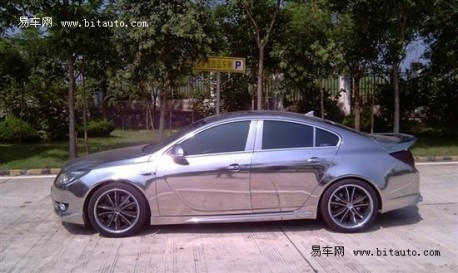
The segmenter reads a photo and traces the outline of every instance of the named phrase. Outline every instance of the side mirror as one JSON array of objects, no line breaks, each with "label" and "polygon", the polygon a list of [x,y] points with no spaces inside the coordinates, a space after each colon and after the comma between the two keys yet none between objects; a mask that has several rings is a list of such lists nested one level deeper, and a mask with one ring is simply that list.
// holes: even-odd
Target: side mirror
[{"label": "side mirror", "polygon": [[181,145],[177,144],[178,145],[175,145],[170,149],[168,153],[175,163],[182,165],[189,165],[189,164],[185,157],[185,153],[184,150]]}]

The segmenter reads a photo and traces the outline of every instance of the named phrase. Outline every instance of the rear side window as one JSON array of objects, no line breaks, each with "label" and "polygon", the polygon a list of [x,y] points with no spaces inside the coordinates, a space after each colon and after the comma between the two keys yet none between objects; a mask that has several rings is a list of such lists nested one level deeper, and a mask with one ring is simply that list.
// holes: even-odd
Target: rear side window
[{"label": "rear side window", "polygon": [[263,127],[263,132],[262,149],[271,149],[294,148],[313,147],[313,127],[305,125],[290,122],[280,121],[273,121],[265,120]]},{"label": "rear side window", "polygon": [[316,147],[322,147],[333,146],[337,146],[339,140],[338,136],[330,132],[317,128],[316,129]]}]

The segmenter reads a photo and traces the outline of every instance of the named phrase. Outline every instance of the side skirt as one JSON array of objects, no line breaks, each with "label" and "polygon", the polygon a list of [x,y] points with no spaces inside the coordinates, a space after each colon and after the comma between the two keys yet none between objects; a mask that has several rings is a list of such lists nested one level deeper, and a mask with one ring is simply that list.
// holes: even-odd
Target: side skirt
[{"label": "side skirt", "polygon": [[299,219],[315,219],[317,215],[316,211],[306,211],[302,209],[300,211],[288,212],[264,213],[250,214],[228,215],[193,216],[169,217],[163,216],[159,217],[155,216],[152,216],[150,221],[151,225],[183,224],[208,223],[221,223],[244,222],[251,222],[274,221],[292,220]]}]

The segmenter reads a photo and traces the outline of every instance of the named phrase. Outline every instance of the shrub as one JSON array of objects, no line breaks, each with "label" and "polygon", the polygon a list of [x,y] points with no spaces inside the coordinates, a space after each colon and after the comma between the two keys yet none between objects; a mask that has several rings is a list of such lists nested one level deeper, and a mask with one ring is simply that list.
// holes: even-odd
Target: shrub
[{"label": "shrub", "polygon": [[[108,137],[113,130],[115,129],[114,125],[110,122],[103,120],[92,120],[87,122],[87,129],[88,137]],[[84,136],[84,130],[83,126],[82,126],[78,128],[78,133],[79,137]]]},{"label": "shrub", "polygon": [[[391,130],[391,128],[389,122],[379,115],[374,115],[374,133],[381,132],[387,132]],[[361,116],[360,131],[365,132],[370,132],[371,130],[371,125],[370,114],[369,109],[365,108],[364,108],[361,114]],[[346,126],[353,128],[354,128],[355,121],[354,120],[354,116],[345,116],[341,123]]]},{"label": "shrub", "polygon": [[0,143],[14,143],[29,142],[38,141],[39,137],[35,129],[28,123],[12,115],[8,115],[4,121],[0,123]]}]

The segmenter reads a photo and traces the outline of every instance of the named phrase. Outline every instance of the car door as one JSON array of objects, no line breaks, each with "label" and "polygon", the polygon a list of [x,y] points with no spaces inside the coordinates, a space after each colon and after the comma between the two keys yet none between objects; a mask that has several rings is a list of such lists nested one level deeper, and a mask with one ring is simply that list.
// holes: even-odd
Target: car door
[{"label": "car door", "polygon": [[184,151],[184,157],[177,160],[165,155],[162,161],[158,165],[156,174],[158,178],[157,182],[158,204],[161,216],[179,216],[252,213],[249,183],[249,170],[254,142],[248,141],[251,121],[247,120],[226,123],[206,128],[176,145]]},{"label": "car door", "polygon": [[[251,179],[251,191],[253,212],[295,211],[303,206],[325,174],[336,154],[339,137],[331,132],[305,124],[280,120],[264,120],[258,128],[258,135],[262,136],[257,138],[252,160]],[[315,141],[319,134],[324,141]]]}]

